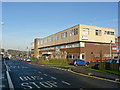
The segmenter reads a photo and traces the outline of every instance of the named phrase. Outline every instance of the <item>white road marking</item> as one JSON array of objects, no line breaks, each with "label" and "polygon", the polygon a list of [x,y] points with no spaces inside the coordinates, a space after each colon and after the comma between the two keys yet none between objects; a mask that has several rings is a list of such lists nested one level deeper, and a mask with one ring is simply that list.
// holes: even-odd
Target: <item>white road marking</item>
[{"label": "white road marking", "polygon": [[49,75],[45,74],[43,75],[47,76]]},{"label": "white road marking", "polygon": [[40,82],[40,84],[46,88],[51,88],[54,87],[47,82]]},{"label": "white road marking", "polygon": [[70,83],[63,81],[61,82],[64,83],[68,85],[72,85]]},{"label": "white road marking", "polygon": [[42,80],[44,78],[39,78]]},{"label": "white road marking", "polygon": [[35,79],[32,75],[31,78],[33,78],[35,81]]},{"label": "white road marking", "polygon": [[28,76],[25,76],[30,80],[32,79]]},{"label": "white road marking", "polygon": [[22,77],[18,77],[23,81],[24,81]]},{"label": "white road marking", "polygon": [[29,82],[32,83],[34,85],[38,88],[40,88],[40,86],[39,86],[34,82]]},{"label": "white road marking", "polygon": [[37,73],[42,73],[40,71]]},{"label": "white road marking", "polygon": [[[0,85],[0,89],[1,88],[5,88],[5,85]],[[2,90],[3,89],[1,89],[1,90]]]},{"label": "white road marking", "polygon": [[58,83],[54,81],[46,81],[55,87],[57,87],[57,85],[54,85]]},{"label": "white road marking", "polygon": [[6,73],[7,77],[10,90],[14,90],[14,87],[9,73],[9,69],[7,68],[9,68],[5,62],[4,60],[4,63],[7,69]]},{"label": "white road marking", "polygon": [[25,77],[24,78],[25,80],[29,80]]},{"label": "white road marking", "polygon": [[51,78],[56,80],[56,78],[55,77],[51,77]]}]

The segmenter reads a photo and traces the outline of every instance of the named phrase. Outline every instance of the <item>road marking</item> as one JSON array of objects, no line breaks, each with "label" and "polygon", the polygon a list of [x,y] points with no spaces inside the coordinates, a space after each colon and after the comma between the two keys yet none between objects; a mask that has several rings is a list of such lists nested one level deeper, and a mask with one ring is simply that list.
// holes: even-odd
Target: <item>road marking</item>
[{"label": "road marking", "polygon": [[32,75],[31,78],[33,78],[35,81],[35,79]]},{"label": "road marking", "polygon": [[85,90],[82,88],[80,88],[80,90]]},{"label": "road marking", "polygon": [[55,87],[57,87],[57,85],[54,85],[58,83],[54,81],[49,82],[51,81],[46,81]]},{"label": "road marking", "polygon": [[40,71],[37,73],[42,73]]},{"label": "road marking", "polygon": [[47,76],[49,75],[45,74],[43,75]]},{"label": "road marking", "polygon": [[90,76],[85,74],[75,72],[70,69],[67,70],[69,71],[76,74],[88,77],[90,77],[98,79],[107,81],[116,83],[120,83],[120,82],[115,81],[113,80],[102,78],[94,76]]},{"label": "road marking", "polygon": [[63,81],[61,82],[64,83],[68,85],[72,85],[70,83]]},{"label": "road marking", "polygon": [[32,79],[28,76],[25,76],[30,80]]},{"label": "road marking", "polygon": [[22,77],[18,77],[23,81],[24,81]]},{"label": "road marking", "polygon": [[51,78],[56,80],[56,78],[55,77],[51,77]]},{"label": "road marking", "polygon": [[10,76],[8,67],[6,63],[5,64],[5,60],[4,63],[7,69],[6,73],[7,77],[10,90],[14,90],[14,87]]},{"label": "road marking", "polygon": [[29,82],[32,83],[34,85],[38,88],[40,88],[40,86],[39,86],[34,82]]},{"label": "road marking", "polygon": [[42,81],[44,82],[40,82],[40,84],[46,88],[52,88],[53,86],[49,84],[51,83],[46,82]]},{"label": "road marking", "polygon": [[28,80],[27,77],[24,77],[25,80]]},{"label": "road marking", "polygon": [[[5,88],[5,85],[0,85],[0,89],[1,88]],[[1,90],[2,90],[3,89],[1,89]]]}]

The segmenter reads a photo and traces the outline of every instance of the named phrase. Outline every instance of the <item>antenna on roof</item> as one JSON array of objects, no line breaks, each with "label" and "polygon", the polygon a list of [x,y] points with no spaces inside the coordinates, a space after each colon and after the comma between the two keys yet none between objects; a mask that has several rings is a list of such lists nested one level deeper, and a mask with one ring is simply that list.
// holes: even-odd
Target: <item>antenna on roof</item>
[{"label": "antenna on roof", "polygon": [[96,26],[96,16],[94,19],[94,26]]}]

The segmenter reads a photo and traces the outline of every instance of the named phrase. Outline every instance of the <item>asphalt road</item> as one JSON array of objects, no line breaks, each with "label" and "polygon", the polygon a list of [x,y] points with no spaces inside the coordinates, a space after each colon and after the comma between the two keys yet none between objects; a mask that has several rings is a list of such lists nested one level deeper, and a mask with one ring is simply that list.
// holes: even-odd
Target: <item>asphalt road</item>
[{"label": "asphalt road", "polygon": [[6,72],[8,81],[9,87],[16,89],[22,88],[23,89],[32,89],[37,88],[35,89],[46,88],[79,88],[79,90],[82,89],[80,90],[87,88],[114,88],[118,89],[118,83],[110,82],[110,81],[95,79],[95,78],[83,76],[72,73],[68,71],[66,70],[68,69],[59,69],[55,67],[49,66],[39,65],[41,66],[36,66],[29,64],[28,63],[16,60],[5,60],[4,63],[7,69],[5,69],[9,72]]}]

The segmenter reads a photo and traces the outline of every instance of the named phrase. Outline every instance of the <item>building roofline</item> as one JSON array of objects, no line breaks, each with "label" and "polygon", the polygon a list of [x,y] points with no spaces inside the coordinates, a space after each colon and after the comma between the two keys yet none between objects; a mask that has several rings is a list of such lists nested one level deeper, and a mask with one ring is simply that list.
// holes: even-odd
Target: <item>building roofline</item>
[{"label": "building roofline", "polygon": [[[86,24],[79,24],[72,26],[68,28],[55,33],[50,35],[43,38],[34,38],[37,39],[43,39],[47,38],[51,36],[59,33],[67,30],[76,26],[84,25]],[[108,28],[96,26],[90,25],[85,25],[88,26],[97,27],[102,28],[109,29],[113,29],[116,30],[113,28]]]}]

